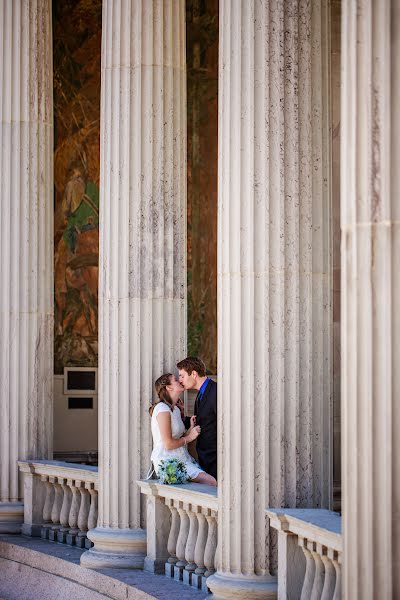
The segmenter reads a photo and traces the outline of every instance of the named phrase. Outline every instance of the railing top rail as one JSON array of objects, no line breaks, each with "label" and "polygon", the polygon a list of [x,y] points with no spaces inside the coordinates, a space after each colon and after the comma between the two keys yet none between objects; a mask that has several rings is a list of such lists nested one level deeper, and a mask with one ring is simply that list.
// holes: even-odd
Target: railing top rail
[{"label": "railing top rail", "polygon": [[39,475],[43,475],[61,477],[89,482],[97,483],[98,479],[98,468],[91,465],[83,465],[59,461],[41,460],[26,461],[18,461],[18,465],[21,472],[32,473]]},{"label": "railing top rail", "polygon": [[331,548],[339,552],[342,552],[341,516],[337,513],[324,509],[295,509],[281,508],[279,509],[266,509],[266,513],[271,520],[271,526],[279,530],[289,531],[292,533]]},{"label": "railing top rail", "polygon": [[201,506],[212,510],[218,512],[218,503],[217,490],[215,487],[202,484],[193,483],[174,485],[159,484],[158,480],[139,480],[137,482],[143,494],[150,495],[154,495],[170,499],[177,500]]}]

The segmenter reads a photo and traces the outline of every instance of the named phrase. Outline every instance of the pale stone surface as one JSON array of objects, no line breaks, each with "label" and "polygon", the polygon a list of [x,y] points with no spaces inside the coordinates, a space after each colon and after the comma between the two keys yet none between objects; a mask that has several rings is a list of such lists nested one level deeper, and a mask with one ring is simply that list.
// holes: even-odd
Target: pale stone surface
[{"label": "pale stone surface", "polygon": [[75,600],[104,600],[105,596],[101,593],[90,590],[73,581],[40,571],[29,566],[0,558],[0,569],[2,574],[0,585],[0,593],[8,600],[54,600],[56,594],[57,600],[69,600],[72,598]]},{"label": "pale stone surface", "polygon": [[146,521],[147,543],[147,555],[144,562],[144,569],[154,573],[165,573],[165,563],[169,556],[167,548],[169,535],[171,526],[171,513],[169,509],[165,504],[164,498],[152,495],[147,495],[147,517]]},{"label": "pale stone surface", "polygon": [[128,529],[97,527],[89,532],[87,536],[89,540],[93,542],[94,546],[81,557],[81,564],[86,567],[95,569],[100,568],[128,568],[130,569],[143,568],[146,545],[146,532],[140,529]]},{"label": "pale stone surface", "polygon": [[[116,549],[117,527],[121,532],[121,540],[130,535],[131,528],[139,531],[134,536],[137,557],[132,559],[136,566],[143,566],[146,545],[140,529],[146,525],[136,480],[146,475],[150,465],[151,443],[149,403],[154,396],[153,381],[164,372],[174,370],[176,361],[185,353],[186,321],[185,306],[186,284],[186,76],[185,53],[185,4],[183,0],[104,0],[103,6],[102,77],[101,94],[101,171],[102,208],[100,216],[99,315],[99,471],[100,475],[98,531],[112,529]],[[94,564],[98,544],[90,533],[90,539],[96,543],[83,560]],[[144,540],[140,549],[138,539]]]},{"label": "pale stone surface", "polygon": [[343,502],[344,537],[343,598],[386,599],[398,597],[400,592],[400,360],[400,284],[399,267],[400,245],[400,171],[399,167],[400,141],[399,101],[400,93],[400,7],[398,1],[376,2],[368,0],[362,3],[342,2],[342,130],[341,163],[342,293],[342,378]]},{"label": "pale stone surface", "polygon": [[63,462],[37,460],[39,461],[18,461],[18,466],[24,478],[24,523],[21,531],[26,535],[33,536],[41,536],[45,539],[71,544],[75,543],[81,547],[85,547],[87,530],[95,527],[97,523],[97,467],[82,465],[76,465]]},{"label": "pale stone surface", "polygon": [[32,472],[24,474],[24,522],[22,526],[22,532],[24,535],[35,536],[41,536],[41,525],[45,522],[44,515],[48,516],[49,512],[46,506],[46,513],[44,513],[44,506],[47,493],[47,484],[41,480],[41,476]]},{"label": "pale stone surface", "polygon": [[217,545],[218,535],[217,520],[217,516],[215,512],[211,510],[210,514],[206,514],[207,528],[207,539],[204,551],[204,559],[205,571],[204,576],[208,577],[215,572],[215,557]]},{"label": "pale stone surface", "polygon": [[198,575],[203,575],[206,570],[204,560],[204,556],[208,535],[208,524],[206,518],[208,511],[201,506],[195,506],[195,510],[198,521],[198,533],[194,553],[194,561],[196,565],[195,574]]},{"label": "pale stone surface", "polygon": [[341,516],[337,513],[323,509],[283,509],[270,509],[266,511],[272,527],[278,530],[278,600],[291,600],[297,598],[304,600],[339,600],[341,596],[341,566],[342,555]]},{"label": "pale stone surface", "polygon": [[[18,477],[17,459],[22,458],[46,458],[52,453],[53,320],[53,186],[52,179],[53,161],[51,4],[50,0],[11,2],[0,0],[0,79],[2,86],[0,101],[0,258],[0,422],[2,426],[0,448],[0,516],[1,530],[5,531],[10,502],[19,507],[19,521],[22,525],[22,514],[19,503],[23,496],[23,490]],[[10,525],[10,530],[15,531],[15,519]]]},{"label": "pale stone surface", "polygon": [[146,495],[148,516],[147,523],[147,556],[145,560],[145,569],[155,571],[157,567],[163,565],[159,572],[165,572],[166,576],[192,586],[196,589],[204,588],[204,579],[215,571],[215,555],[217,543],[217,513],[218,507],[217,488],[193,483],[181,485],[164,485],[156,481],[146,481],[138,481],[142,493]]},{"label": "pale stone surface", "polygon": [[276,537],[269,536],[264,510],[268,506],[328,506],[330,493],[331,469],[329,458],[331,389],[331,320],[329,152],[329,107],[327,95],[329,82],[328,2],[282,2],[221,0],[220,5],[218,276],[218,361],[219,401],[218,489],[219,494],[217,574],[210,577],[207,583],[216,597],[276,598],[276,582],[269,574],[274,565],[271,560],[276,554]]},{"label": "pale stone surface", "polygon": [[90,509],[88,519],[88,529],[90,530],[95,528],[97,524],[98,514],[98,491],[92,483],[86,483],[85,486],[89,491],[91,497],[90,504]]},{"label": "pale stone surface", "polygon": [[[86,569],[79,565],[79,560],[82,550],[31,538],[22,538],[18,536],[0,536],[0,572],[7,573],[7,577],[0,577],[0,596],[12,600],[45,600],[54,598],[54,590],[57,589],[57,598],[76,597],[72,594],[66,596],[66,591],[81,593],[82,588],[87,595],[83,598],[90,598],[90,592],[103,594],[103,597],[119,600],[144,600],[148,598],[167,600],[174,598],[181,600],[202,600],[206,595],[168,579],[163,576],[155,575],[138,570],[116,569],[94,570]],[[24,570],[18,579],[10,576],[15,573],[16,562],[21,570],[24,566],[32,568],[31,572]],[[21,592],[27,591],[26,578],[31,589],[29,596],[20,595],[12,596],[16,591]],[[51,584],[51,596],[46,596],[47,591],[43,583]],[[37,596],[31,595],[35,588],[39,591]],[[71,587],[70,583],[82,587]],[[48,577],[47,574],[56,578]]]},{"label": "pale stone surface", "polygon": [[299,597],[299,592],[302,588],[305,574],[305,559],[304,554],[298,546],[298,538],[289,532],[280,530],[278,532],[278,600],[288,600],[294,598]]}]

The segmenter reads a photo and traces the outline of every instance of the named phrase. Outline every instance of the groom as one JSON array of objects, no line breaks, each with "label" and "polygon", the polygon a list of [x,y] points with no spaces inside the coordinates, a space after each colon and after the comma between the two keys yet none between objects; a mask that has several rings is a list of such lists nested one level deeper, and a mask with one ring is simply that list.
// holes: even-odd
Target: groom
[{"label": "groom", "polygon": [[217,384],[206,375],[206,369],[202,360],[197,357],[188,357],[176,364],[179,371],[179,380],[186,390],[195,389],[198,391],[194,408],[194,414],[196,418],[196,425],[201,426],[201,433],[197,440],[196,448],[200,465],[205,471],[217,479]]}]

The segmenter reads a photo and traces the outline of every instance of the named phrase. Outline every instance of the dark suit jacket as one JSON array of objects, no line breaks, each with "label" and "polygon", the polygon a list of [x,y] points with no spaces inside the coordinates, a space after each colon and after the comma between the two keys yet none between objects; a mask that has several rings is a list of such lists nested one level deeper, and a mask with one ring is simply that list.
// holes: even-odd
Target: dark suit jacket
[{"label": "dark suit jacket", "polygon": [[201,434],[197,439],[196,447],[200,465],[205,471],[217,479],[217,385],[213,380],[209,380],[205,392],[199,402],[198,395],[195,402],[194,413],[196,416],[196,424],[201,427]]}]

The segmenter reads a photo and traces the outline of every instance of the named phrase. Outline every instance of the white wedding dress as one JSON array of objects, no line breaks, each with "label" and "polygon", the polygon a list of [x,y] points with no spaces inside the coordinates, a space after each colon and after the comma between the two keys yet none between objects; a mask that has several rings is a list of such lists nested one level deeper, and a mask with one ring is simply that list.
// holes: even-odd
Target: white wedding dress
[{"label": "white wedding dress", "polygon": [[155,407],[151,419],[151,428],[153,439],[153,450],[151,456],[151,460],[157,475],[160,461],[173,458],[179,460],[185,464],[189,479],[193,479],[197,477],[199,473],[204,472],[189,453],[186,445],[170,450],[165,449],[163,444],[157,419],[157,415],[163,412],[168,412],[171,416],[171,424],[172,438],[179,439],[185,431],[185,427],[181,417],[180,411],[178,407],[174,407],[173,411],[163,402],[159,402]]}]

